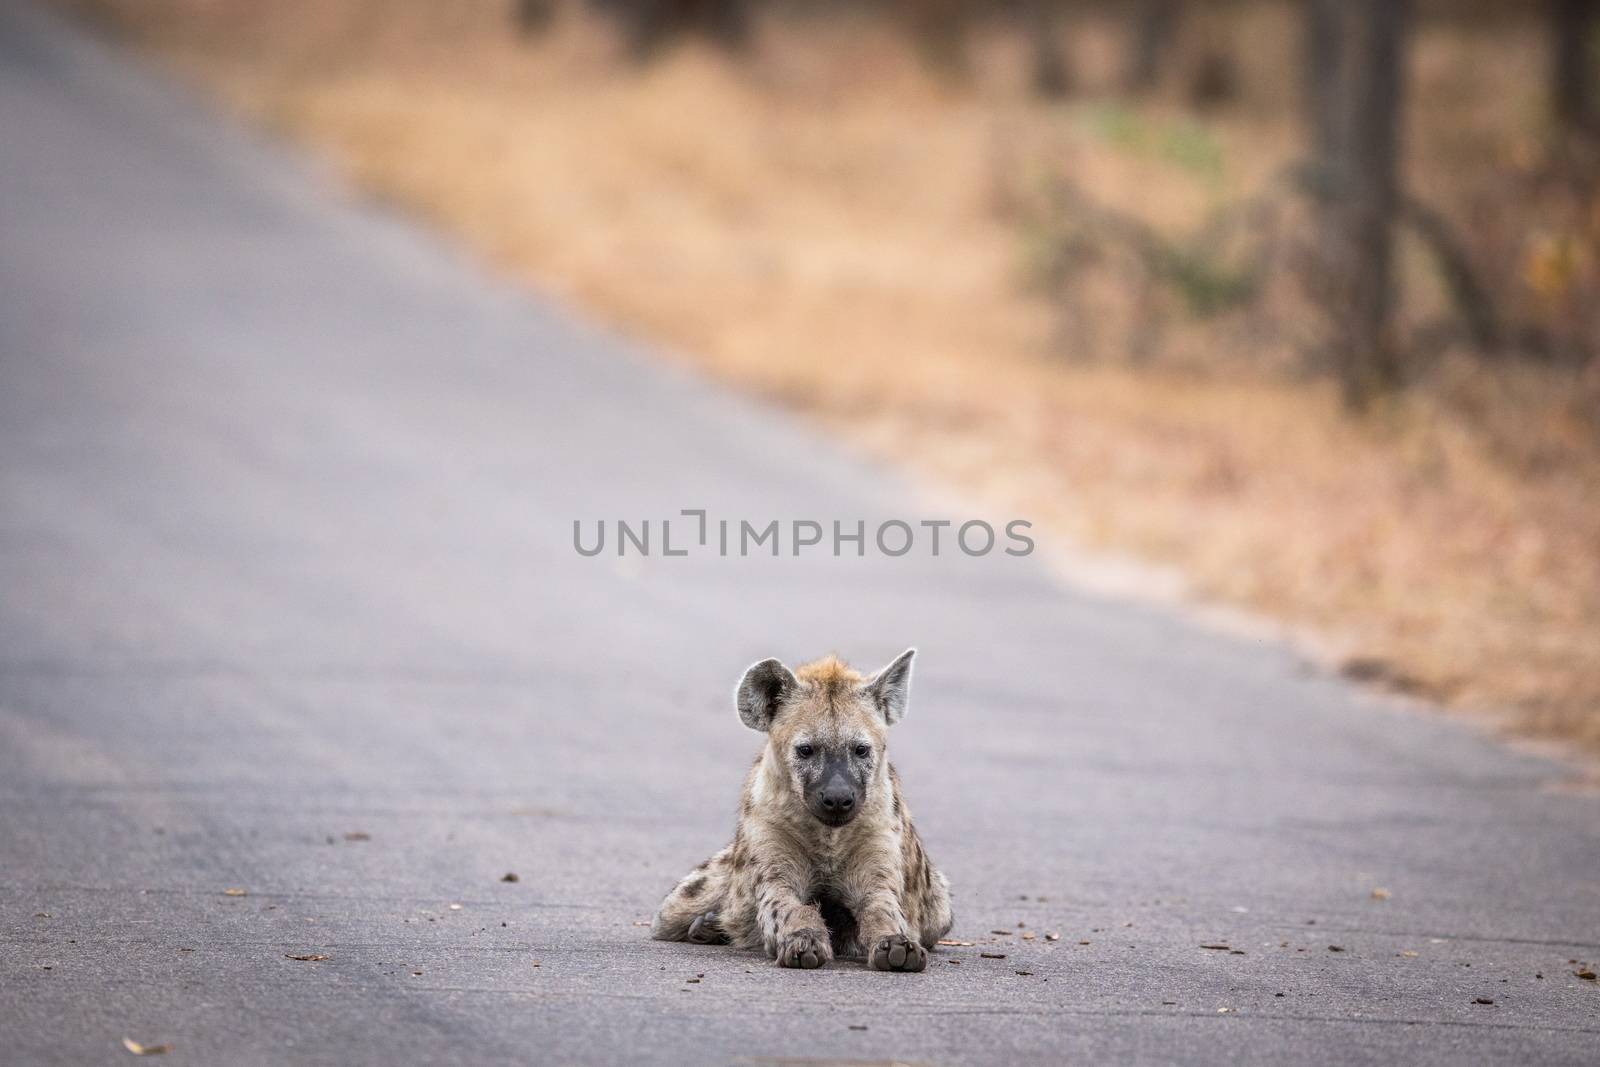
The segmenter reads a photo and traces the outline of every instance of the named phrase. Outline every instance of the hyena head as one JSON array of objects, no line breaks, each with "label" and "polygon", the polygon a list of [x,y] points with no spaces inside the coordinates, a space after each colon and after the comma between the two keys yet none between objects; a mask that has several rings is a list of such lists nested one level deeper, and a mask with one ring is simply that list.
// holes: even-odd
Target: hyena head
[{"label": "hyena head", "polygon": [[905,712],[915,649],[910,649],[868,679],[831,656],[791,671],[777,659],[762,660],[749,668],[736,691],[736,703],[742,721],[751,728],[768,734],[768,765],[785,770],[783,785],[817,820],[830,827],[841,827],[856,817],[869,802],[869,786],[886,772],[887,731]]}]

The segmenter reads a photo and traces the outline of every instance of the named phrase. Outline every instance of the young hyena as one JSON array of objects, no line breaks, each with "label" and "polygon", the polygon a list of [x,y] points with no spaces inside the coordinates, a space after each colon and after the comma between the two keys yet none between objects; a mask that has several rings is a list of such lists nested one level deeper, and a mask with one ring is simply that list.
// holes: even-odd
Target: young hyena
[{"label": "young hyena", "polygon": [[898,777],[886,757],[887,730],[906,712],[914,648],[868,679],[831,656],[791,671],[775,658],[751,666],[736,690],[736,707],[745,725],[768,734],[768,742],[747,776],[733,843],[686,875],[664,900],[652,925],[653,938],[762,949],[782,967],[818,968],[835,956],[865,956],[870,968],[893,971],[922,971],[928,952],[953,924],[947,880],[929,861],[903,801]]}]

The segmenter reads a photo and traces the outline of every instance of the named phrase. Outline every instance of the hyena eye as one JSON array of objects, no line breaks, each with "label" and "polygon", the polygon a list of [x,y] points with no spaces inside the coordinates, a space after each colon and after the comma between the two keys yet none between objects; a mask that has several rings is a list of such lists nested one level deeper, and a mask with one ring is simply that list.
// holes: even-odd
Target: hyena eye
[{"label": "hyena eye", "polygon": [[796,754],[799,758],[806,759],[810,758],[813,754],[814,750],[812,745],[808,744],[798,744],[795,749]]},{"label": "hyena eye", "polygon": [[855,755],[860,758],[865,758],[869,756],[871,752],[870,746],[864,743],[855,745]]}]

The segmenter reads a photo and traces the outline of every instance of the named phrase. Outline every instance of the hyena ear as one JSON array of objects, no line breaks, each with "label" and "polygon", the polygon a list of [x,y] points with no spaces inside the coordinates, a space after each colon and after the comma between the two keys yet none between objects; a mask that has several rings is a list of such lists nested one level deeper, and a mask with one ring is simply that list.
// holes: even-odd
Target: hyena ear
[{"label": "hyena ear", "polygon": [[913,659],[916,653],[916,648],[910,648],[873,676],[864,686],[864,691],[883,716],[888,725],[893,725],[903,717],[908,703]]},{"label": "hyena ear", "polygon": [[793,673],[778,659],[771,658],[754,664],[747,670],[736,691],[736,706],[742,722],[751,729],[765,733],[769,730],[784,700],[798,689],[800,683]]}]

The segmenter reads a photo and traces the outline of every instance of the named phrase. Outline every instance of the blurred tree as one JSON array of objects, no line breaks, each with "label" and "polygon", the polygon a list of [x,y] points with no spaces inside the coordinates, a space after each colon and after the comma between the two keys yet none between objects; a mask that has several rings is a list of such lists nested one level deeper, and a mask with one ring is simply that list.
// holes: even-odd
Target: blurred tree
[{"label": "blurred tree", "polygon": [[1343,28],[1340,17],[1341,5],[1338,0],[1307,0],[1306,7],[1304,68],[1306,79],[1304,87],[1313,161],[1319,172],[1312,177],[1325,183],[1340,159],[1343,136],[1340,127],[1342,111],[1339,105],[1342,87]]},{"label": "blurred tree", "polygon": [[1600,124],[1600,109],[1596,100],[1595,54],[1597,29],[1600,25],[1600,0],[1548,0],[1551,41],[1551,93],[1556,120],[1568,131],[1595,133]]},{"label": "blurred tree", "polygon": [[1191,59],[1179,61],[1188,65],[1183,77],[1185,90],[1192,106],[1203,109],[1229,102],[1239,95],[1238,66],[1233,54],[1237,33],[1228,5],[1190,5],[1177,0],[1139,0],[1130,7],[1130,58],[1126,78],[1127,91],[1137,93],[1153,90],[1171,65],[1180,30],[1186,38],[1193,38],[1182,51],[1198,53]]},{"label": "blurred tree", "polygon": [[590,0],[591,6],[608,13],[621,24],[631,50],[638,59],[648,59],[669,43],[684,36],[697,35],[731,49],[739,48],[748,42],[749,26],[746,0]]},{"label": "blurred tree", "polygon": [[513,22],[520,37],[527,38],[534,37],[542,33],[550,27],[554,20],[556,0],[514,0],[513,9]]},{"label": "blurred tree", "polygon": [[1401,119],[1405,100],[1405,55],[1412,17],[1412,0],[1306,0],[1307,62],[1314,187],[1318,200],[1322,270],[1316,284],[1332,327],[1332,353],[1340,374],[1346,405],[1357,410],[1399,383],[1399,363],[1392,333],[1394,232],[1402,204],[1398,167]]},{"label": "blurred tree", "polygon": [[1144,92],[1153,89],[1158,81],[1182,14],[1182,9],[1178,0],[1142,0],[1132,8],[1132,39],[1131,58],[1127,78],[1128,90],[1135,92]]},{"label": "blurred tree", "polygon": [[1061,43],[1058,25],[1058,0],[1028,0],[1029,34],[1031,42],[1031,83],[1035,93],[1050,100],[1067,97],[1073,89],[1073,78]]},{"label": "blurred tree", "polygon": [[1184,87],[1191,105],[1201,110],[1233,102],[1239,95],[1240,81],[1235,54],[1241,43],[1240,29],[1244,5],[1238,0],[1213,0],[1209,4],[1195,5],[1188,11],[1183,28],[1185,45],[1182,51],[1190,54]]},{"label": "blurred tree", "polygon": [[1229,52],[1214,47],[1204,53],[1197,64],[1190,79],[1188,91],[1191,105],[1203,109],[1227,103],[1235,99],[1239,91],[1237,65]]},{"label": "blurred tree", "polygon": [[936,73],[944,77],[964,78],[968,72],[967,37],[975,5],[959,0],[898,0],[898,4],[922,59]]}]

